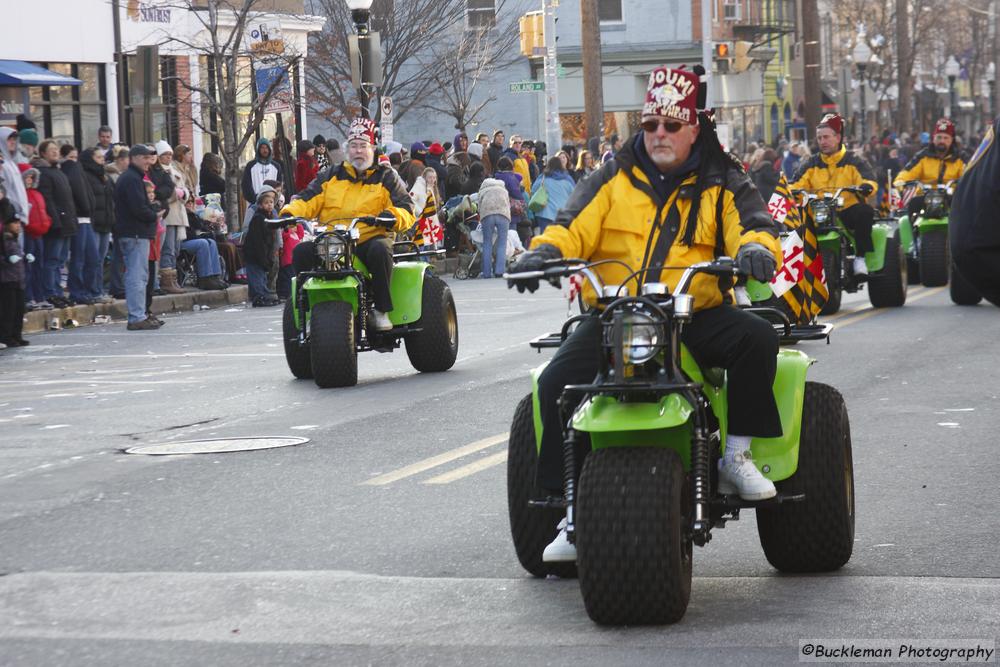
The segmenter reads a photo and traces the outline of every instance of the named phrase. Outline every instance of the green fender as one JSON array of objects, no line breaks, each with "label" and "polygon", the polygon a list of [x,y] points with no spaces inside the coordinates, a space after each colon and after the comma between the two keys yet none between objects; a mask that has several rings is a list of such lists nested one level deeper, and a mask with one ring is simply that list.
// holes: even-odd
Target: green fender
[{"label": "green fender", "polygon": [[920,218],[917,223],[917,224],[922,235],[932,231],[943,231],[947,232],[949,221],[948,216],[943,218]]},{"label": "green fender", "polygon": [[[429,268],[429,264],[422,262],[401,262],[394,265],[390,286],[390,292],[393,302],[393,310],[389,312],[390,321],[395,325],[411,324],[420,319],[422,311],[422,294],[424,277]],[[307,293],[310,309],[320,303],[328,301],[340,301],[350,303],[357,316],[359,280],[352,275],[341,278],[333,279],[309,278],[302,287]],[[367,273],[367,269],[361,261],[355,258],[354,267],[359,271]],[[291,294],[296,295],[297,279],[293,277]],[[297,309],[295,315],[296,326],[301,327]]]},{"label": "green fender", "polygon": [[[679,454],[686,470],[690,468],[691,417],[693,409],[689,402],[678,394],[669,394],[656,403],[621,403],[610,397],[593,397],[579,407],[573,417],[574,429],[590,433],[592,449],[620,446],[653,446],[673,449]],[[777,482],[796,473],[807,369],[814,362],[802,351],[782,349],[778,355],[776,376],[773,389],[780,416],[783,434],[776,438],[753,438],[751,445],[752,454],[759,469],[770,479]],[[719,369],[710,369],[703,373],[685,346],[682,346],[681,367],[693,381],[700,383],[720,424],[720,435],[724,444],[726,433],[727,399],[724,373]],[[547,364],[543,364],[532,371],[533,402],[536,439],[539,447],[542,433],[537,387],[538,376]]]},{"label": "green fender", "polygon": [[913,242],[914,234],[912,225],[908,215],[904,215],[899,218],[899,230],[900,244],[906,254],[910,254],[914,251]]},{"label": "green fender", "polygon": [[[873,251],[865,254],[866,266],[870,272],[876,272],[883,269],[885,262],[885,251],[887,239],[894,232],[894,226],[882,223],[875,223],[872,230]],[[841,234],[845,235],[854,246],[854,237],[848,230],[841,228],[837,231],[831,231],[818,236],[818,243],[822,249],[840,252],[840,240]]]}]

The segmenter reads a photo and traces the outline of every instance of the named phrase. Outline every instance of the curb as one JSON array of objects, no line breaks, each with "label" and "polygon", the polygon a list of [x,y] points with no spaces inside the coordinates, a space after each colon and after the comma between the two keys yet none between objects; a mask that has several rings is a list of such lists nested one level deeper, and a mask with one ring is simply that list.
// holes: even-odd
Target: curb
[{"label": "curb", "polygon": [[[71,327],[92,325],[97,316],[108,316],[113,320],[127,320],[127,309],[125,300],[119,299],[109,304],[81,305],[60,309],[31,311],[25,314],[23,330],[24,334],[37,333],[48,330],[52,320],[58,318],[59,328],[66,327],[66,323],[71,320],[75,322]],[[225,290],[204,291],[191,289],[183,294],[154,296],[151,309],[155,315],[193,310],[196,306],[207,308],[243,303],[248,298],[248,287],[244,285],[233,285]]]}]

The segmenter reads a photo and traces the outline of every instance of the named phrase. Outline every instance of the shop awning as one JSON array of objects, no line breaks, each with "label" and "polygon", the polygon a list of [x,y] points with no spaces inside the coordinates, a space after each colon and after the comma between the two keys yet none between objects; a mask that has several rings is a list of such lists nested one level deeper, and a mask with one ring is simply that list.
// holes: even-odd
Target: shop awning
[{"label": "shop awning", "polygon": [[10,60],[0,60],[0,86],[49,86],[64,85],[78,86],[83,83],[78,79],[53,72],[44,68],[24,61]]}]

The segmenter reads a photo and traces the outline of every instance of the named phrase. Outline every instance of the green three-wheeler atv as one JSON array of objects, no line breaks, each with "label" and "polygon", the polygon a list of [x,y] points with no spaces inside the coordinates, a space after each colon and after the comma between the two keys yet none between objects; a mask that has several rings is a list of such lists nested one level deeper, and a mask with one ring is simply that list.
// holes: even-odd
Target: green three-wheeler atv
[{"label": "green three-wheeler atv", "polygon": [[[727,377],[721,369],[700,367],[680,340],[682,328],[693,318],[693,297],[687,293],[692,277],[699,272],[731,278],[738,273],[732,259],[725,257],[688,267],[673,292],[663,283],[646,283],[638,296],[628,296],[624,285],[605,286],[584,260],[554,259],[541,270],[506,277],[553,279],[581,272],[602,298],[603,312],[579,315],[568,320],[561,331],[532,341],[535,348],[558,347],[581,318],[599,317],[603,327],[600,371],[590,384],[567,386],[559,402],[563,421],[565,498],[542,498],[536,483],[536,466],[542,431],[536,381],[544,365],[533,372],[533,389],[517,406],[510,431],[507,478],[510,526],[517,556],[524,569],[536,576],[578,576],[587,613],[597,623],[619,625],[673,623],[683,617],[691,594],[693,545],[706,545],[716,529],[737,518],[744,507],[756,509],[759,538],[767,561],[782,572],[826,572],[838,569],[851,558],[854,539],[854,489],[850,426],[845,401],[834,387],[806,380],[812,360],[801,351],[781,349],[773,389],[784,429],[782,437],[752,440],[753,459],[763,474],[777,484],[777,497],[752,502],[718,492],[717,464],[727,436]],[[772,322],[782,342],[828,338],[831,324],[797,330],[780,311],[769,308],[749,308]],[[577,547],[577,563],[542,562],[544,547],[556,537],[561,517],[566,517],[568,538]],[[576,462],[580,451],[586,452],[581,471]]]},{"label": "green three-wheeler atv", "polygon": [[901,216],[899,222],[900,242],[906,254],[910,284],[922,282],[927,287],[942,286],[948,284],[951,267],[948,236],[950,198],[954,189],[954,182],[933,184],[925,184],[918,181],[908,181],[903,187],[920,187],[923,191],[924,201],[923,208],[912,221],[908,215]]}]

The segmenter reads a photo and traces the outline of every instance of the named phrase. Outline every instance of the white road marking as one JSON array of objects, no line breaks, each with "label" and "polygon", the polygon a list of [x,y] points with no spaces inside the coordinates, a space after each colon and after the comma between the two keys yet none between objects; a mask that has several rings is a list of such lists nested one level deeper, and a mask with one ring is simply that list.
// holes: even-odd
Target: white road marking
[{"label": "white road marking", "polygon": [[463,457],[467,455],[507,441],[510,432],[506,432],[498,435],[488,437],[469,444],[423,460],[399,469],[362,482],[362,485],[380,486],[389,484]]}]

